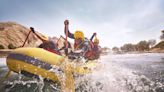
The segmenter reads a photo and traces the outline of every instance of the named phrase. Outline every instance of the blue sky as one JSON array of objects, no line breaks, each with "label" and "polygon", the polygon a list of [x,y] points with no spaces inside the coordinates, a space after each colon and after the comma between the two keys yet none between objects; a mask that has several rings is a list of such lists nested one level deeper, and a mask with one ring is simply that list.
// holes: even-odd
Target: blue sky
[{"label": "blue sky", "polygon": [[96,32],[98,35],[99,40],[100,38],[100,43],[102,46],[106,46],[110,47],[117,46],[119,47],[125,43],[136,43],[142,40],[146,40],[153,39],[159,40],[160,32],[164,27],[164,0],[0,0],[0,22],[13,21],[21,24],[27,27],[33,26],[37,31],[47,35],[59,37],[60,35],[64,35],[64,25],[63,23],[65,19],[68,19],[70,22],[69,28],[71,32],[75,32],[77,28],[84,31],[85,36],[89,38],[91,37],[92,33]]}]

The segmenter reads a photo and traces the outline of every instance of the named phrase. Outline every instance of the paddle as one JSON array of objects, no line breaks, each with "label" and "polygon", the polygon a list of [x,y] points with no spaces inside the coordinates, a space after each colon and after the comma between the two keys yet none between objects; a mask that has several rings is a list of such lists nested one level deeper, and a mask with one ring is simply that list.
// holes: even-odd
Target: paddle
[{"label": "paddle", "polygon": [[57,48],[58,46],[59,48],[58,43],[62,37],[62,34],[58,39],[56,43],[57,44]]},{"label": "paddle", "polygon": [[31,30],[30,30],[22,46],[20,47],[24,47],[25,44],[31,32]]},{"label": "paddle", "polygon": [[67,20],[64,21],[65,26],[64,30],[66,33],[65,44],[66,46],[65,47],[66,53],[65,53],[67,57],[68,53],[68,38],[67,40],[68,36],[68,29],[69,21]]},{"label": "paddle", "polygon": [[31,31],[41,40],[44,41],[44,39],[38,35],[35,31],[33,27],[30,27]]}]

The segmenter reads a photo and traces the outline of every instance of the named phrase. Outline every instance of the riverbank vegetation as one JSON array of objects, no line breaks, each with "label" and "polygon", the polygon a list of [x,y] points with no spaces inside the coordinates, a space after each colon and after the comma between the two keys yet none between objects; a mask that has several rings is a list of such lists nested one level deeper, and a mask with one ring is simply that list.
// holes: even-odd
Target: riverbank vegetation
[{"label": "riverbank vegetation", "polygon": [[127,43],[120,47],[113,47],[112,50],[114,53],[130,53],[134,52],[143,53],[141,52],[146,53],[144,52],[152,53],[150,52],[155,53],[164,53],[164,30],[162,30],[161,33],[162,33],[160,37],[161,42],[160,40],[160,42],[156,44],[156,40],[155,39],[151,39],[147,41],[145,40],[139,41],[137,44]]}]

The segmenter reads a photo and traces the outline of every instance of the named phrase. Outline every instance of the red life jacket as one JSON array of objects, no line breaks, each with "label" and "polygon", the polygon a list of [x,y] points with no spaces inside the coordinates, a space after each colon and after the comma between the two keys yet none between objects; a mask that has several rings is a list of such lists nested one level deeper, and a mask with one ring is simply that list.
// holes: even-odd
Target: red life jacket
[{"label": "red life jacket", "polygon": [[77,49],[78,44],[75,43],[74,45],[74,49]]},{"label": "red life jacket", "polygon": [[89,41],[89,44],[91,48],[91,50],[89,50],[85,53],[85,57],[88,58],[90,58],[94,56],[94,52],[93,49],[94,47],[93,42]]},{"label": "red life jacket", "polygon": [[[86,53],[85,51],[85,56],[84,54],[85,58],[90,59],[94,59],[94,58],[96,54],[93,50],[94,46],[93,42],[91,41],[89,41],[90,48]],[[83,45],[83,43],[79,43],[78,45],[75,41],[74,46],[74,47],[76,50],[81,48]]]},{"label": "red life jacket", "polygon": [[94,47],[94,45],[92,41],[89,41],[91,48],[92,50]]}]

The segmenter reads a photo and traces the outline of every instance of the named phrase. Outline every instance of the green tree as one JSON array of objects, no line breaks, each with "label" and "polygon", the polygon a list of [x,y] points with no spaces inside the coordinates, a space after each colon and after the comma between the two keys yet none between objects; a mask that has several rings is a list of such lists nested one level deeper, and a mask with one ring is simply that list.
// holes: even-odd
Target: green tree
[{"label": "green tree", "polygon": [[161,40],[164,41],[164,30],[161,31],[162,35],[160,37]]},{"label": "green tree", "polygon": [[112,51],[117,52],[119,51],[119,48],[118,47],[114,47],[113,46]]},{"label": "green tree", "polygon": [[149,43],[146,41],[140,41],[137,45],[137,49],[140,51],[148,51],[149,49]]},{"label": "green tree", "polygon": [[129,52],[137,50],[135,49],[135,45],[134,45],[130,43],[126,44],[124,44],[120,49],[124,52]]},{"label": "green tree", "polygon": [[151,39],[149,40],[148,41],[149,46],[151,49],[154,45],[155,47],[156,41],[155,39]]}]

